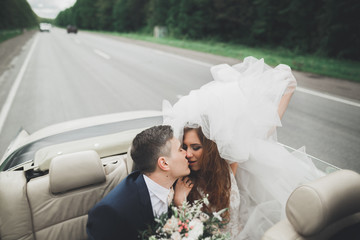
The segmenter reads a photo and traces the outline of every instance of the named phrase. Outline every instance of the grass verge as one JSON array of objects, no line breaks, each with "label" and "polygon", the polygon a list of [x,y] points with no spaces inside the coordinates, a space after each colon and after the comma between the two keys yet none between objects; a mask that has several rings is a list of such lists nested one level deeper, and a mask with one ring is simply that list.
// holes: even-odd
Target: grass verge
[{"label": "grass verge", "polygon": [[219,55],[242,60],[247,56],[253,56],[257,58],[264,58],[265,62],[271,66],[275,66],[281,63],[289,65],[294,70],[306,72],[342,79],[360,82],[360,62],[356,61],[342,60],[320,57],[309,55],[300,55],[287,49],[279,48],[275,49],[265,48],[254,48],[238,44],[234,44],[212,41],[206,41],[184,40],[172,38],[155,38],[149,35],[130,33],[109,33],[114,35],[166,45],[182,48]]},{"label": "grass verge", "polygon": [[14,29],[16,30],[0,30],[0,43],[5,41],[9,39],[22,34],[22,30],[18,29]]}]

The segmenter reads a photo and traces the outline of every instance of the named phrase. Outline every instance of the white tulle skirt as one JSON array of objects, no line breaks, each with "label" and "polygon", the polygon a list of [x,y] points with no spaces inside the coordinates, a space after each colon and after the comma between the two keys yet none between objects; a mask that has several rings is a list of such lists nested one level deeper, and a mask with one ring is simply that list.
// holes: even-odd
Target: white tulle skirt
[{"label": "white tulle skirt", "polygon": [[312,162],[306,155],[306,153],[299,150],[291,153],[282,146],[274,142],[263,141],[259,140],[255,145],[250,154],[249,160],[239,164],[239,168],[235,177],[240,193],[240,214],[239,219],[242,230],[238,236],[233,236],[233,239],[255,239],[253,240],[261,239],[266,230],[281,220],[286,218],[285,211],[286,201],[293,190],[301,184],[312,181],[324,175],[324,173],[317,169]]},{"label": "white tulle skirt", "polygon": [[301,184],[316,179],[322,175],[302,151],[291,153],[277,143],[276,134],[276,128],[282,125],[277,111],[282,96],[295,88],[296,81],[288,66],[282,65],[272,68],[265,64],[263,58],[259,60],[248,56],[243,63],[231,66],[224,64],[212,67],[211,72],[215,80],[207,84],[183,97],[173,106],[165,101],[163,107],[164,123],[172,126],[177,137],[182,140],[183,128],[187,126],[194,127],[201,127],[206,137],[216,142],[221,157],[231,162],[239,163],[236,175],[236,181],[240,191],[240,212],[230,214],[239,214],[239,223],[242,229],[241,234],[233,238],[258,240],[268,228],[285,217],[285,207],[286,201],[292,191]]}]

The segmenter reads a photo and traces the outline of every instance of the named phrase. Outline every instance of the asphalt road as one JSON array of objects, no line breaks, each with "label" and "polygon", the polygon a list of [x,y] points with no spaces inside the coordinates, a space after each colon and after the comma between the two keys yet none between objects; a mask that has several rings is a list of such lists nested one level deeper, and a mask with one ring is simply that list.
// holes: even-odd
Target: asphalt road
[{"label": "asphalt road", "polygon": [[[211,80],[210,66],[221,62],[234,63],[235,60],[185,50],[163,47],[97,34],[88,33],[80,31],[77,35],[67,33],[62,29],[54,29],[49,33],[36,33],[23,47],[17,56],[12,59],[11,66],[0,77],[0,107],[4,106],[11,87],[18,79],[19,85],[15,92],[0,133],[0,156],[22,126],[30,133],[48,125],[78,118],[123,111],[147,109],[161,110],[162,99],[166,99],[173,103],[181,96]],[[295,94],[283,119],[283,127],[278,130],[279,141],[294,148],[298,148],[305,145],[308,153],[312,155],[342,168],[352,169],[360,172],[360,114],[359,101],[350,99],[350,103],[337,98],[332,99],[303,91],[299,90]],[[348,98],[356,98],[360,87],[348,87],[352,92]],[[345,86],[346,82],[333,81],[339,86]],[[312,88],[307,81],[306,89]],[[297,75],[300,87],[302,82]]]}]

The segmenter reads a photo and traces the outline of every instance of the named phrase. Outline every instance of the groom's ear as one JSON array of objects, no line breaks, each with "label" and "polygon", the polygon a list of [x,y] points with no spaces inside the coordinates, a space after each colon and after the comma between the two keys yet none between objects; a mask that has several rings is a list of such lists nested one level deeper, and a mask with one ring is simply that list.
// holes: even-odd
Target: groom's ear
[{"label": "groom's ear", "polygon": [[157,163],[158,167],[162,170],[167,171],[171,168],[168,166],[168,163],[165,157],[159,157]]}]

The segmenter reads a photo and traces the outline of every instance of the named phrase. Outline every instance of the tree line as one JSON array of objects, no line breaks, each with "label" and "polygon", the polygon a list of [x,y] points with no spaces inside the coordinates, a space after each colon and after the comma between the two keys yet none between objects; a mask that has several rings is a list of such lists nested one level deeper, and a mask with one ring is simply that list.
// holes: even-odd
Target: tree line
[{"label": "tree line", "polygon": [[0,0],[0,30],[10,30],[28,28],[35,27],[38,23],[38,18],[31,8],[29,4],[26,0]]},{"label": "tree line", "polygon": [[250,46],[265,47],[280,47],[287,48],[302,54],[313,54],[343,59],[360,60],[360,27],[357,15],[360,11],[360,1],[354,0],[223,0],[77,0],[74,6],[59,13],[55,20],[56,24],[63,26],[74,24],[83,29],[125,32],[151,32],[156,25],[167,26],[169,36],[178,38],[197,39],[212,39],[220,41],[245,44]]}]

